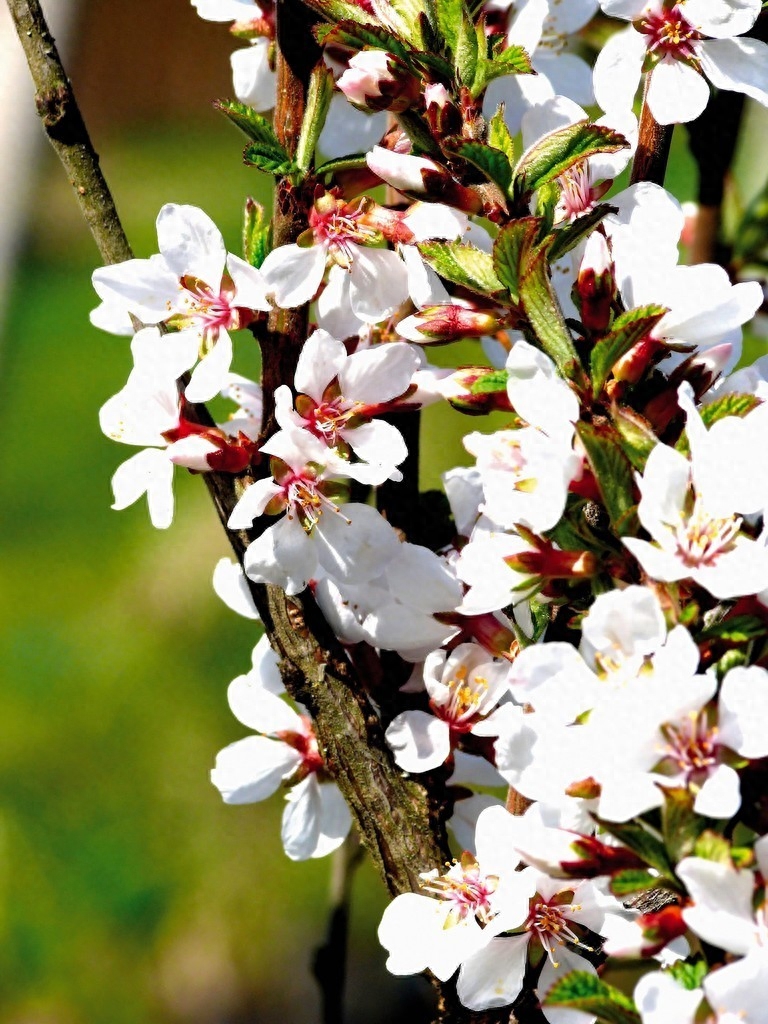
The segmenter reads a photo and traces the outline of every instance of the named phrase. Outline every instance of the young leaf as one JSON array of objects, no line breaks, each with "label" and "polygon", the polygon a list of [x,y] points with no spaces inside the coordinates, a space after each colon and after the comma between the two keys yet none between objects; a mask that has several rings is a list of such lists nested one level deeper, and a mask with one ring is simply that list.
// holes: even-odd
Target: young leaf
[{"label": "young leaf", "polygon": [[559,303],[552,287],[546,246],[539,246],[524,254],[520,269],[519,288],[520,303],[531,327],[545,352],[552,358],[561,374],[568,379],[581,377],[581,368],[571,335],[566,325]]},{"label": "young leaf", "polygon": [[700,640],[720,639],[730,643],[744,643],[766,635],[766,626],[761,618],[747,614],[740,614],[727,618],[704,629],[700,635]]},{"label": "young leaf", "polygon": [[728,866],[732,866],[731,849],[729,841],[723,836],[713,830],[705,830],[698,838],[694,847],[694,856],[713,861]]},{"label": "young leaf", "polygon": [[278,144],[274,145],[258,142],[254,142],[244,150],[243,157],[245,163],[258,169],[276,176],[288,175],[300,170],[285,149]]},{"label": "young leaf", "polygon": [[409,51],[397,37],[383,27],[349,20],[342,20],[335,24],[317,26],[314,31],[317,40],[324,46],[330,46],[352,51],[359,51],[367,48],[383,50],[408,61]]},{"label": "young leaf", "polygon": [[594,125],[587,119],[549,133],[523,153],[514,172],[515,195],[522,197],[527,196],[547,182],[552,181],[577,163],[596,153],[606,152],[613,153],[630,146],[625,138],[610,128]]},{"label": "young leaf", "polygon": [[458,81],[471,90],[474,83],[479,59],[485,55],[478,52],[478,40],[474,25],[465,8],[458,30],[455,48],[455,68]]},{"label": "young leaf", "polygon": [[503,369],[491,371],[474,381],[470,389],[472,394],[484,394],[505,392],[508,380],[508,372]]},{"label": "young leaf", "polygon": [[488,145],[503,152],[511,164],[514,160],[515,154],[514,141],[504,118],[504,104],[501,103],[488,123],[488,132],[487,139]]},{"label": "young leaf", "polygon": [[617,208],[606,203],[595,206],[590,212],[579,217],[572,222],[558,228],[554,233],[550,251],[550,260],[553,262],[569,252],[592,232],[593,228],[610,212],[615,212]]},{"label": "young leaf", "polygon": [[620,898],[651,889],[658,885],[658,877],[646,870],[640,869],[624,869],[613,874],[610,881],[610,890],[613,895]]},{"label": "young leaf", "polygon": [[529,54],[521,45],[510,45],[505,49],[493,55],[491,59],[484,62],[483,76],[485,85],[495,79],[506,75],[529,74],[534,73]]},{"label": "young leaf", "polygon": [[647,420],[634,410],[628,407],[614,405],[612,409],[612,419],[617,431],[621,447],[634,469],[642,473],[650,453],[659,442]]},{"label": "young leaf", "polygon": [[586,451],[588,461],[614,529],[620,537],[637,528],[632,468],[628,459],[623,451],[615,430],[609,424],[598,425],[581,422],[577,424],[577,433]]},{"label": "young leaf", "polygon": [[245,104],[236,101],[226,100],[216,100],[213,105],[253,141],[264,145],[282,148],[270,121]]},{"label": "young leaf", "polygon": [[263,262],[271,247],[271,222],[264,217],[264,207],[249,197],[246,201],[244,212],[243,229],[243,251],[245,260],[254,267],[259,268]]},{"label": "young leaf", "polygon": [[671,857],[677,862],[692,854],[697,840],[703,830],[704,820],[693,811],[695,796],[686,787],[668,787],[660,786],[664,795],[664,802],[661,813],[662,827],[662,834]]},{"label": "young leaf", "polygon": [[463,142],[451,151],[477,168],[491,181],[498,185],[502,192],[506,193],[511,182],[512,170],[508,158],[499,150],[478,142]]},{"label": "young leaf", "polygon": [[676,960],[667,967],[666,971],[685,989],[690,991],[701,987],[703,981],[709,970],[706,961],[703,957],[693,961]]},{"label": "young leaf", "polygon": [[307,172],[312,164],[318,139],[324,126],[334,87],[333,72],[321,61],[316,65],[311,74],[308,88],[306,105],[296,150],[295,161],[302,171]]},{"label": "young leaf", "polygon": [[458,28],[464,18],[469,16],[462,0],[434,0],[433,7],[437,29],[451,51],[456,51]]},{"label": "young leaf", "polygon": [[[756,395],[748,393],[729,393],[700,408],[700,412],[703,423],[708,428],[719,420],[728,416],[744,417],[762,402]],[[687,435],[685,430],[675,446],[677,450],[684,454],[688,455],[690,450]]]},{"label": "young leaf", "polygon": [[641,1024],[641,1018],[632,1000],[618,989],[606,983],[590,972],[584,971],[571,971],[555,983],[544,996],[543,1005],[547,1007],[562,1007],[580,1011],[594,1016],[606,1024]]},{"label": "young leaf", "polygon": [[456,242],[428,241],[419,244],[418,248],[425,261],[441,276],[452,282],[484,295],[491,295],[501,291],[503,286],[494,272],[492,256],[469,244]]},{"label": "young leaf", "polygon": [[595,344],[590,356],[590,363],[593,397],[597,399],[614,365],[624,355],[638,342],[649,333],[668,311],[666,307],[653,304],[632,309],[620,314],[614,321],[609,332]]},{"label": "young leaf", "polygon": [[539,232],[541,222],[538,218],[526,217],[510,222],[499,233],[493,246],[493,262],[495,271],[500,281],[509,291],[513,304],[517,305],[520,301],[519,287],[520,269],[523,258],[531,249]]},{"label": "young leaf", "polygon": [[[348,21],[353,24],[359,23],[368,27],[371,16],[365,8],[355,3],[344,0],[306,0],[307,4],[325,20],[332,23],[342,23]],[[323,41],[319,32],[315,32],[319,42]]]},{"label": "young leaf", "polygon": [[315,175],[319,177],[326,174],[351,170],[361,170],[367,167],[366,154],[354,154],[349,156],[333,159],[325,162],[316,168]]}]

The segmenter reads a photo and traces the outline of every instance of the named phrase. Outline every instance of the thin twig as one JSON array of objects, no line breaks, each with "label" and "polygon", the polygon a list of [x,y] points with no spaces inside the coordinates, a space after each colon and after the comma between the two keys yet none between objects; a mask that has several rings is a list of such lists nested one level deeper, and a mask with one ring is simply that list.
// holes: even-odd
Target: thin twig
[{"label": "thin twig", "polygon": [[131,259],[133,254],[119,219],[112,196],[100,169],[98,156],[92,144],[82,117],[69,79],[64,69],[38,0],[7,0],[7,4],[26,57],[36,90],[35,103],[47,136],[65,168],[83,215],[91,231],[104,263],[109,264]]},{"label": "thin twig", "polygon": [[650,75],[646,76],[640,121],[638,143],[632,167],[630,182],[634,184],[643,181],[649,181],[663,186],[671,143],[673,125],[660,125],[652,115],[647,101],[650,79]]}]

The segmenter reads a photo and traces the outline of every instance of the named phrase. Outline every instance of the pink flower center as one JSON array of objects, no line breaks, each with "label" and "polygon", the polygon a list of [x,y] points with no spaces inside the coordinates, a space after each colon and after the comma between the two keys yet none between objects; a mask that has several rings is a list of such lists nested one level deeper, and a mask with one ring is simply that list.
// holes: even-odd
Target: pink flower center
[{"label": "pink flower center", "polygon": [[580,165],[571,168],[557,178],[562,190],[559,203],[562,219],[571,221],[593,210],[596,204],[611,186],[611,181],[603,182],[597,186],[592,183],[589,168],[585,162]]},{"label": "pink flower center", "polygon": [[329,256],[337,263],[346,269],[350,269],[355,257],[354,244],[369,244],[376,239],[377,233],[374,229],[361,222],[364,212],[363,207],[356,209],[334,203],[332,207],[328,209],[329,203],[320,203],[315,205],[310,212],[309,220],[316,244],[327,246]]},{"label": "pink flower center", "polygon": [[237,329],[239,325],[239,313],[237,307],[233,305],[234,290],[230,290],[225,287],[217,293],[210,286],[196,278],[187,276],[180,280],[184,293],[181,299],[187,308],[186,316],[189,321],[202,329],[203,333],[216,338],[220,329]]},{"label": "pink flower center", "polygon": [[477,674],[470,674],[466,666],[460,665],[452,678],[447,681],[448,691],[447,699],[441,704],[430,702],[435,715],[448,723],[452,731],[459,733],[469,732],[478,715],[480,706],[488,693],[488,681],[484,676]]},{"label": "pink flower center", "polygon": [[452,904],[445,927],[455,924],[471,915],[476,916],[480,923],[485,924],[493,918],[494,914],[490,900],[498,885],[498,876],[481,874],[477,860],[465,850],[460,863],[455,863],[446,874],[439,876],[431,873],[422,876],[422,889]]},{"label": "pink flower center", "polygon": [[649,51],[662,58],[667,57],[679,60],[696,60],[697,52],[695,44],[702,36],[686,19],[681,12],[679,5],[675,5],[672,9],[646,15],[636,23],[636,28],[648,37],[647,44]]},{"label": "pink flower center", "polygon": [[322,491],[316,479],[306,473],[297,473],[283,485],[287,507],[287,516],[296,515],[307,534],[311,533],[319,521],[324,511],[330,511],[338,513],[338,507]]},{"label": "pink flower center", "polygon": [[704,712],[690,713],[682,722],[663,724],[661,730],[668,744],[665,759],[671,765],[684,774],[688,782],[706,774],[718,764],[718,752],[717,729],[710,726]]},{"label": "pink flower center", "polygon": [[700,498],[696,497],[691,514],[682,513],[680,522],[673,529],[677,548],[676,553],[686,567],[695,568],[703,566],[708,567],[714,565],[720,555],[732,550],[742,522],[741,518],[736,516],[720,517],[713,516],[704,508]]},{"label": "pink flower center", "polygon": [[548,902],[540,898],[533,900],[524,928],[535,936],[545,951],[553,966],[557,968],[559,964],[555,958],[556,947],[563,945],[567,942],[587,951],[592,951],[592,947],[585,944],[568,922],[567,917],[581,910],[581,904],[557,903],[569,893],[560,893]]},{"label": "pink flower center", "polygon": [[319,750],[317,741],[311,721],[308,716],[301,716],[301,731],[284,731],[276,734],[276,738],[287,744],[301,756],[301,761],[288,780],[288,784],[292,786],[302,781],[311,774],[324,771],[325,765]]}]

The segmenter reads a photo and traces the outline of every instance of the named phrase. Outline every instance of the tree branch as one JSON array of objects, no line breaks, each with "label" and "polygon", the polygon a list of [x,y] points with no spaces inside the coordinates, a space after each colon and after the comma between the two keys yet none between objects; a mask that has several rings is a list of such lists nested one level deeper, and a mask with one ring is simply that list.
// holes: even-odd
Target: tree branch
[{"label": "tree branch", "polygon": [[48,138],[64,166],[80,207],[104,262],[113,263],[131,259],[133,254],[119,219],[112,196],[100,169],[99,161],[82,118],[71,84],[64,69],[38,0],[7,0],[8,7],[28,63],[36,91],[35,99],[37,110]]},{"label": "tree branch", "polygon": [[650,78],[647,74],[645,81],[643,100],[639,128],[638,143],[632,167],[630,183],[634,184],[644,180],[663,186],[672,137],[673,125],[660,125],[652,115],[647,100]]}]

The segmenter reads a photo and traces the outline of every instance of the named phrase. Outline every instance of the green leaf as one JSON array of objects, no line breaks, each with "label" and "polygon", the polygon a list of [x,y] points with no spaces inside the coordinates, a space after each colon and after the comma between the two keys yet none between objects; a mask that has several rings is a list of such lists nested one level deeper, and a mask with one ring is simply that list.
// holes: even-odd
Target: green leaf
[{"label": "green leaf", "polygon": [[275,146],[263,143],[254,142],[244,150],[243,157],[245,163],[258,169],[276,176],[288,175],[300,170],[282,146]]},{"label": "green leaf", "polygon": [[568,379],[575,379],[581,377],[582,372],[576,351],[551,282],[547,245],[525,252],[520,269],[519,288],[520,304],[531,327],[545,352],[552,358],[560,374]]},{"label": "green leaf", "polygon": [[637,529],[632,467],[623,450],[616,432],[608,423],[598,425],[579,422],[575,427],[586,452],[588,461],[614,529],[620,537]]},{"label": "green leaf", "polygon": [[423,12],[423,5],[421,0],[386,0],[387,19],[400,37],[417,49],[424,49],[426,44],[422,22],[422,18],[426,21]]},{"label": "green leaf", "polygon": [[594,154],[604,152],[612,153],[630,147],[625,138],[610,128],[593,124],[588,120],[583,120],[550,133],[533,145],[522,155],[514,172],[515,194],[521,197],[526,197],[547,182],[552,181],[579,162]]},{"label": "green leaf", "polygon": [[636,471],[643,473],[649,454],[659,442],[647,420],[631,408],[615,405],[612,410],[612,419],[617,431],[622,449]]},{"label": "green leaf", "polygon": [[503,369],[492,371],[475,380],[470,389],[472,394],[477,394],[500,393],[506,391],[508,376],[508,372]]},{"label": "green leaf", "polygon": [[666,973],[670,974],[684,989],[691,991],[701,987],[702,983],[708,972],[709,968],[704,958],[699,958],[693,961],[676,960],[666,968]]},{"label": "green leaf", "polygon": [[700,635],[700,640],[719,639],[732,643],[744,643],[766,635],[767,630],[766,625],[759,617],[746,614],[742,614],[727,618],[703,630]]},{"label": "green leaf", "polygon": [[520,301],[519,284],[521,263],[532,247],[539,232],[541,222],[539,218],[527,217],[510,222],[499,233],[494,243],[493,252],[493,262],[495,271],[500,281],[509,291],[513,304],[517,305]]},{"label": "green leaf", "polygon": [[247,136],[255,142],[265,145],[281,149],[285,154],[286,159],[291,159],[278,140],[271,122],[247,105],[236,101],[224,100],[218,100],[212,105],[222,113]]},{"label": "green leaf", "polygon": [[317,26],[314,31],[317,40],[323,45],[355,51],[366,49],[377,49],[386,51],[407,61],[410,51],[398,38],[382,26],[342,19],[338,24]]},{"label": "green leaf", "polygon": [[590,357],[593,398],[597,399],[614,365],[638,342],[648,334],[667,312],[667,307],[654,304],[631,309],[619,315],[614,321],[609,332],[594,345]]},{"label": "green leaf", "polygon": [[433,0],[432,6],[434,13],[434,17],[438,31],[451,51],[456,51],[458,28],[464,18],[469,16],[462,0]]},{"label": "green leaf", "polygon": [[657,876],[644,869],[624,869],[613,874],[610,881],[610,890],[614,896],[620,898],[650,889],[658,886],[659,880]]},{"label": "green leaf", "polygon": [[[536,215],[542,219],[542,234],[546,235],[552,230],[556,208],[560,198],[560,187],[554,182],[548,182],[537,191],[534,211]],[[553,261],[550,254],[550,263]]]},{"label": "green leaf", "polygon": [[[368,27],[371,16],[362,6],[347,0],[306,0],[308,6],[314,10],[325,20],[332,24],[348,22],[352,24],[359,23]],[[323,42],[320,31],[314,30],[319,42]]]},{"label": "green leaf", "polygon": [[452,282],[484,295],[492,295],[502,290],[502,285],[494,272],[492,256],[470,244],[457,242],[427,241],[419,244],[418,248],[423,258],[439,275]]},{"label": "green leaf", "polygon": [[694,812],[695,795],[685,787],[671,787],[659,786],[665,796],[661,812],[662,832],[667,850],[675,863],[693,854],[696,842],[703,830],[704,819]]},{"label": "green leaf", "polygon": [[395,115],[400,126],[408,136],[412,143],[416,154],[423,153],[444,161],[444,157],[440,148],[435,141],[427,123],[422,116],[414,110],[407,110]]},{"label": "green leaf", "polygon": [[504,104],[501,103],[488,123],[488,130],[487,141],[490,146],[503,152],[511,164],[515,157],[515,150],[514,141],[504,118]]},{"label": "green leaf", "polygon": [[619,839],[621,843],[637,855],[651,867],[667,878],[673,878],[673,867],[663,842],[642,825],[634,822],[622,823],[606,821],[596,816],[594,817],[603,830]]},{"label": "green leaf", "polygon": [[590,972],[584,971],[571,971],[555,983],[546,994],[543,1001],[544,1007],[565,1007],[593,1015],[606,1024],[641,1024],[641,1018],[632,1000],[618,989],[606,983]]},{"label": "green leaf", "polygon": [[333,73],[321,60],[312,71],[308,87],[306,105],[296,149],[295,162],[302,171],[307,172],[312,164],[318,139],[324,126],[334,87]]},{"label": "green leaf", "polygon": [[495,53],[491,59],[484,62],[483,78],[486,85],[491,81],[501,76],[534,73],[529,53],[520,45],[510,45],[505,49]]},{"label": "green leaf", "polygon": [[474,83],[479,59],[485,55],[478,52],[478,41],[475,26],[466,9],[462,7],[463,15],[458,30],[455,47],[455,71],[459,83],[471,89]]},{"label": "green leaf", "polygon": [[588,213],[557,229],[554,233],[550,251],[550,260],[554,262],[570,251],[591,233],[594,228],[608,213],[616,211],[616,207],[606,204],[600,204]]},{"label": "green leaf", "polygon": [[355,154],[334,159],[325,162],[316,168],[315,175],[319,177],[326,174],[331,174],[351,170],[360,170],[367,167],[366,154]]},{"label": "green leaf", "polygon": [[512,170],[508,159],[505,154],[501,151],[479,142],[465,142],[450,151],[478,168],[490,180],[496,184],[506,194],[512,179]]},{"label": "green leaf", "polygon": [[245,260],[254,267],[259,268],[269,252],[271,247],[271,222],[265,219],[263,207],[249,197],[245,202],[243,225],[243,251]]}]

